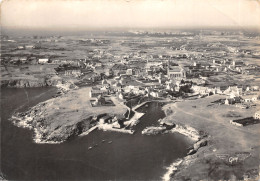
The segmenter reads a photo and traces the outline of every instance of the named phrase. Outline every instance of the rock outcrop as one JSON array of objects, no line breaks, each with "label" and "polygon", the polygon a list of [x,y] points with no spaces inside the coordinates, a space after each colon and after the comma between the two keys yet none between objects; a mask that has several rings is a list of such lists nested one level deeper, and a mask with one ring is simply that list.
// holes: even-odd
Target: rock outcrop
[{"label": "rock outcrop", "polygon": [[57,81],[56,81],[49,79],[43,78],[39,78],[41,79],[18,79],[2,80],[1,83],[1,87],[10,87],[17,88],[34,87],[39,87],[52,86],[57,84]]},{"label": "rock outcrop", "polygon": [[163,127],[159,126],[161,127],[157,126],[159,127],[152,126],[150,127],[145,128],[142,132],[142,134],[149,135],[155,135],[161,133],[163,133],[166,129],[166,127]]},{"label": "rock outcrop", "polygon": [[78,121],[76,124],[70,124],[62,126],[63,125],[48,124],[48,121],[45,120],[44,113],[39,108],[43,105],[39,105],[24,113],[19,113],[13,116],[13,121],[15,125],[28,128],[34,130],[34,141],[37,143],[60,143],[67,140],[71,138],[79,135],[84,132],[88,130],[93,126],[95,125],[94,122],[95,122],[92,118],[92,116],[89,117]]}]

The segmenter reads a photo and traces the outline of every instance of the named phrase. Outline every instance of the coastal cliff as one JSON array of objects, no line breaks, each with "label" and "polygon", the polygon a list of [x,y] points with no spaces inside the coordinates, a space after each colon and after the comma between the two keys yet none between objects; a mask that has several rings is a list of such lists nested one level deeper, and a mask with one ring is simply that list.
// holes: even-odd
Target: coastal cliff
[{"label": "coastal cliff", "polygon": [[[74,89],[66,92],[60,96],[41,103],[31,108],[26,112],[20,113],[16,113],[12,116],[12,120],[15,125],[28,128],[34,130],[34,141],[37,143],[60,143],[85,132],[97,125],[98,117],[105,114],[109,116],[115,116],[119,115],[121,116],[125,114],[127,110],[126,106],[122,105],[115,99],[113,99],[115,106],[92,107],[90,103],[90,99],[89,94],[90,88],[86,87],[88,88]],[[62,84],[61,88],[65,89],[67,86]]]},{"label": "coastal cliff", "polygon": [[77,136],[90,129],[91,127],[90,121],[91,122],[92,121],[92,117],[91,116],[87,118],[82,120],[78,120],[78,122],[74,124],[60,125],[58,124],[54,125],[48,124],[48,121],[42,116],[43,112],[42,113],[40,107],[43,105],[39,104],[31,109],[31,110],[24,113],[19,113],[16,115],[12,117],[13,122],[16,126],[21,127],[32,129],[34,132],[34,138],[33,138],[36,143],[60,143],[65,141],[72,137]]}]

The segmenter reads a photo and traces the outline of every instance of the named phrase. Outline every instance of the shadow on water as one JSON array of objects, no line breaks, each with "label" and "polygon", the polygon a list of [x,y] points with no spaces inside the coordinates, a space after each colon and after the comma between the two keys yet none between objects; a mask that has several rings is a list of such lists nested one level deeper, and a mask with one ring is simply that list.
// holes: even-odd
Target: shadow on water
[{"label": "shadow on water", "polygon": [[[190,141],[181,135],[177,134],[167,134],[152,136],[141,135],[141,131],[147,126],[157,123],[158,119],[164,117],[164,113],[161,109],[161,105],[156,102],[149,103],[147,107],[141,107],[137,111],[147,113],[141,118],[141,122],[135,128],[136,134],[132,135],[112,132],[105,132],[97,130],[86,136],[76,138],[60,144],[34,144],[32,138],[33,134],[30,130],[14,126],[8,119],[15,110],[24,111],[30,107],[50,98],[57,91],[53,88],[32,88],[30,89],[2,89],[1,102],[1,169],[6,179],[15,180],[98,180],[158,180],[166,171],[165,167],[169,166],[175,159],[186,156],[186,148],[190,145]],[[94,148],[89,149],[90,145]]]}]

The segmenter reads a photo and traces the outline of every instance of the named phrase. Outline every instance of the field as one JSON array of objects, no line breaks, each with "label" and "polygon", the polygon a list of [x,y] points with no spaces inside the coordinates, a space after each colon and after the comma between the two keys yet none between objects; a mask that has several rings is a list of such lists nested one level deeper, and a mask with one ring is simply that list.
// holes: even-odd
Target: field
[{"label": "field", "polygon": [[[229,121],[234,118],[225,116],[232,112],[236,115],[243,115],[243,117],[252,117],[257,108],[245,109],[241,109],[234,106],[220,105],[216,104],[212,106],[206,106],[216,100],[225,98],[225,96],[214,95],[203,99],[191,100],[166,105],[163,109],[172,109],[173,113],[167,117],[167,120],[172,121],[175,123],[188,125],[208,135],[209,137],[209,142],[207,147],[201,148],[192,160],[188,168],[181,168],[179,172],[175,175],[174,180],[193,178],[194,180],[199,179],[205,180],[212,179],[216,180],[223,179],[242,179],[249,176],[253,178],[258,174],[259,162],[259,145],[260,147],[259,136],[260,124],[256,124],[243,127],[237,127],[229,123]],[[243,159],[238,156],[238,160],[232,162],[232,158],[237,158],[238,153],[245,153],[249,156]]]}]

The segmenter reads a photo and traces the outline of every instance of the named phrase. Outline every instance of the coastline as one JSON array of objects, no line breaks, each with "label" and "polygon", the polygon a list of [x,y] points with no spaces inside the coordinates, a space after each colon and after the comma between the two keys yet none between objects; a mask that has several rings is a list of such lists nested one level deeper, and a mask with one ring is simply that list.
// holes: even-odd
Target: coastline
[{"label": "coastline", "polygon": [[[174,127],[170,129],[166,129],[168,128],[164,126],[154,126],[146,127],[142,132],[142,134],[149,135],[166,134],[177,133],[187,137],[191,140],[193,144],[190,148],[190,152],[188,154],[188,155],[183,158],[180,158],[176,160],[166,168],[166,173],[162,176],[162,180],[167,181],[171,180],[174,176],[174,174],[181,170],[183,168],[189,166],[189,165],[192,161],[193,156],[196,156],[197,151],[201,148],[207,145],[208,135],[200,135],[199,131],[188,125],[174,124]],[[163,119],[167,119],[167,115],[166,117],[160,120],[157,121],[162,122],[165,120]]]},{"label": "coastline", "polygon": [[[92,121],[94,117],[98,117],[102,115],[102,111],[99,113],[93,113],[87,114],[83,116],[78,117],[76,121],[73,117],[75,123],[65,126],[61,125],[56,126],[56,128],[52,128],[48,127],[48,119],[52,119],[52,115],[55,110],[62,113],[64,108],[67,109],[66,106],[62,109],[59,107],[64,105],[63,103],[58,106],[55,105],[56,102],[62,99],[69,99],[72,95],[79,100],[76,92],[82,91],[82,88],[78,89],[78,87],[68,82],[65,84],[58,84],[56,86],[61,93],[58,97],[56,96],[43,102],[41,102],[34,106],[28,109],[28,111],[19,113],[14,113],[10,119],[12,120],[13,124],[19,127],[27,128],[33,131],[33,139],[35,143],[44,144],[58,144],[63,142],[67,140],[71,135],[80,136],[88,135],[88,134],[97,129],[105,131],[111,131],[124,133],[129,134],[133,134],[134,130],[131,129],[135,126],[140,122],[140,118],[145,114],[135,111],[139,107],[147,103],[147,102],[142,103],[141,105],[137,105],[134,110],[134,114],[130,119],[125,122],[125,124],[128,129],[122,128],[116,128],[111,124],[102,124],[97,122],[92,126],[88,125],[87,120]],[[70,135],[65,135],[61,132],[56,132],[63,127],[68,127],[68,130],[72,129]],[[58,139],[53,137],[54,140],[49,140],[49,136],[56,135],[62,138]],[[121,105],[114,97],[113,101]],[[68,106],[68,111],[71,112],[70,108]],[[53,120],[53,123],[57,124],[58,118],[55,123]],[[65,130],[64,134],[68,134],[66,130]],[[90,88],[84,88],[87,90]],[[77,109],[76,112],[80,112]],[[84,116],[86,118],[80,118]],[[125,106],[127,109],[129,108]]]},{"label": "coastline", "polygon": [[[235,127],[225,120],[220,119],[220,115],[216,115],[214,106],[209,107],[207,112],[201,112],[208,104],[220,96],[212,96],[208,98],[193,100],[185,100],[181,102],[170,103],[163,106],[166,116],[161,121],[175,124],[174,128],[166,130],[164,133],[178,133],[188,137],[194,143],[190,150],[189,155],[183,158],[176,160],[166,168],[166,173],[161,178],[164,180],[183,180],[183,175],[188,178],[217,179],[220,172],[227,172],[229,178],[234,176],[239,179],[246,177],[242,174],[246,174],[246,169],[253,170],[255,169],[258,146],[254,144],[256,139],[255,134],[242,127],[241,128]],[[57,139],[51,140],[42,139],[42,135],[45,131],[44,129],[40,130],[33,127],[31,123],[33,118],[27,115],[23,119],[14,116],[11,118],[18,120],[15,124],[18,126],[33,129],[34,133],[34,141],[37,143],[41,143],[56,144],[65,141],[66,139],[61,140]],[[75,135],[80,136],[86,135],[96,129],[101,129],[104,131],[115,131],[123,133],[131,134],[135,133],[131,130],[113,128],[113,125],[97,124],[92,128],[84,127],[82,133],[79,133],[77,127],[79,122],[75,122],[75,124],[68,127]],[[240,175],[235,175],[238,173],[233,173],[232,168],[242,164],[228,160],[236,155],[240,152],[245,153],[249,153],[249,156],[244,158]],[[245,145],[240,140],[239,145],[234,145],[235,139],[234,135],[241,136],[249,142]],[[209,167],[216,164],[220,165],[221,170],[218,168],[213,171],[214,175],[207,175]],[[36,106],[46,105],[46,103],[53,104],[52,98],[31,108],[31,112]],[[193,104],[198,105],[197,101],[200,101],[201,105],[187,111],[187,106],[192,107]],[[228,158],[224,159],[217,157],[222,154],[230,155]],[[256,178],[256,174],[251,174],[249,178]],[[203,177],[198,175],[199,171],[204,173]],[[232,108],[222,107],[227,111]],[[136,122],[137,119],[133,119],[132,124]],[[67,135],[63,138],[69,138],[71,135]],[[216,127],[223,131],[216,131]],[[227,154],[226,151],[226,147],[229,147]],[[66,93],[64,97],[69,97]],[[143,113],[137,115],[141,117]],[[81,120],[80,124],[85,120]],[[242,157],[241,154],[237,157]],[[166,111],[170,109],[173,111]],[[209,114],[212,116],[209,118]],[[224,167],[226,170],[223,171]],[[193,171],[195,168],[196,172]],[[228,139],[225,138],[226,135]]]},{"label": "coastline", "polygon": [[[23,127],[28,128],[32,127],[31,128],[31,130],[35,133],[31,134],[31,133],[32,132],[27,129],[22,132],[26,132],[26,133],[30,132],[26,140],[29,142],[31,142],[31,144],[36,146],[39,145],[38,147],[43,148],[45,147],[48,148],[51,146],[51,148],[56,148],[56,146],[50,144],[57,144],[57,148],[58,147],[70,146],[66,143],[67,144],[58,144],[63,142],[59,141],[61,142],[49,141],[41,141],[37,135],[37,129],[33,129],[33,124],[31,124],[31,119],[29,118],[26,119],[23,119],[24,122]],[[76,142],[81,141],[79,142],[84,142],[86,146],[87,153],[83,153],[85,154],[89,154],[92,152],[93,154],[93,150],[89,151],[89,138],[94,137],[91,135],[90,137],[82,139],[79,139],[75,140]],[[92,131],[98,129],[93,127],[88,130],[89,131],[84,132],[80,135],[77,136],[80,136],[86,135],[88,134]],[[164,167],[160,167],[160,171],[161,170],[157,175],[158,178],[160,178],[160,176],[163,172],[164,174]],[[133,137],[130,134],[130,137],[127,135],[123,137],[125,137],[131,139],[131,137],[134,139],[138,138],[137,137],[136,135]],[[98,131],[97,131],[92,134],[94,135],[98,134],[103,134],[102,132]],[[111,133],[105,133],[104,135],[114,135],[112,132],[108,131]],[[116,141],[112,139],[102,138],[103,139],[109,140],[113,140],[114,143],[118,143]],[[39,104],[44,104],[45,101],[44,101],[34,105],[36,106]],[[34,139],[32,143],[31,137],[32,135]],[[154,140],[153,139],[152,136],[149,140]],[[33,105],[32,105],[31,109],[35,106]],[[157,121],[157,119],[153,122],[153,123]],[[34,144],[34,142],[37,142],[37,144]],[[152,108],[152,106],[150,107],[149,105],[149,108]],[[74,142],[75,141],[71,142],[73,144]],[[44,145],[41,144],[46,144],[46,146]],[[20,127],[23,125],[19,125]],[[185,150],[185,146],[183,149]],[[158,110],[160,107],[159,105]],[[58,100],[60,98],[59,96]],[[140,136],[139,133],[138,136]],[[114,136],[112,136],[113,139]],[[102,139],[98,140],[101,141],[101,140]],[[71,141],[67,142],[70,143],[70,142]],[[93,142],[91,141],[90,141],[91,143]],[[50,146],[48,145],[49,143],[50,145]],[[50,98],[53,99],[55,98]],[[117,135],[119,134],[114,134]],[[155,103],[154,105],[156,105]],[[150,141],[152,142],[154,141]],[[161,114],[161,111],[160,112]],[[111,145],[110,146],[111,148]],[[174,147],[173,148],[174,150]]]},{"label": "coastline", "polygon": [[[51,141],[50,140],[46,141],[43,137],[43,133],[47,132],[43,128],[37,129],[32,126],[33,117],[30,117],[27,113],[23,118],[13,115],[12,118],[15,125],[19,127],[29,128],[29,129],[33,130],[34,134],[33,133],[34,137],[33,139],[35,143],[40,144],[58,144],[62,143],[67,140]],[[188,137],[193,141],[195,142],[199,140],[199,138],[198,131],[193,128],[186,125],[184,126],[176,125],[176,127],[172,129],[167,131],[166,133],[173,133],[177,132],[183,135]],[[101,124],[97,123],[96,125],[77,135],[80,136],[84,136],[89,134],[93,131],[97,129],[105,131],[111,131],[129,134],[133,134],[134,132],[133,130],[113,128],[112,124]],[[172,163],[168,168],[167,166],[167,172],[163,175],[164,180],[168,180],[164,178],[169,178],[170,175],[172,175],[179,170],[179,168],[184,161],[188,158],[185,157],[181,159],[178,159]],[[134,110],[135,114],[130,120],[126,121],[126,125],[131,127],[129,128],[131,128],[139,123],[140,119],[145,113],[141,113],[136,111],[135,110],[149,102],[144,102],[140,104],[135,106],[133,110]],[[46,101],[42,102],[31,108],[29,109],[32,110],[37,110],[37,107],[41,107],[41,105],[52,105],[55,98],[53,98]],[[163,119],[167,118],[167,116],[164,118]]]},{"label": "coastline", "polygon": [[58,86],[61,92],[60,96],[56,96],[46,101],[38,103],[36,106],[31,107],[28,111],[20,113],[14,113],[11,118],[13,122],[16,126],[21,127],[32,129],[34,132],[34,136],[33,138],[36,143],[61,143],[67,140],[72,137],[77,136],[87,131],[97,124],[97,120],[94,118],[101,116],[106,113],[108,115],[123,115],[127,110],[126,106],[120,105],[118,101],[114,98],[113,100],[116,105],[112,107],[106,107],[98,108],[92,107],[89,102],[90,98],[87,93],[90,89],[89,87],[81,88],[79,89],[68,82],[66,85]]},{"label": "coastline", "polygon": [[[34,134],[32,135],[34,135],[33,139],[35,143],[42,144],[58,144],[63,142],[67,140],[55,141],[47,141],[43,139],[43,134],[41,134],[45,132],[45,130],[41,128],[40,127],[40,131],[34,127],[32,125],[33,117],[28,116],[28,114],[27,114],[23,117],[16,115],[12,115],[11,119],[12,119],[13,124],[17,126],[18,127],[27,128],[31,130],[33,130]],[[118,128],[114,128],[112,124],[103,124],[97,123],[96,125],[78,135],[79,136],[85,136],[89,134],[93,131],[97,129],[105,131],[111,131],[129,134],[134,134],[134,130],[128,129]],[[139,123],[140,120],[139,120],[144,114],[145,113],[140,113],[136,111],[135,110],[135,115],[129,120],[125,122],[127,122],[127,126],[126,127],[130,126],[130,128],[131,128]],[[52,104],[53,98],[46,101],[42,102],[31,108],[29,109],[31,110],[35,110],[42,104]]]},{"label": "coastline", "polygon": [[170,130],[171,133],[175,133],[176,132],[181,134],[190,138],[191,140],[196,142],[200,140],[200,136],[198,131],[192,127],[187,125],[182,125],[184,126],[177,124],[176,123],[176,127]]}]

